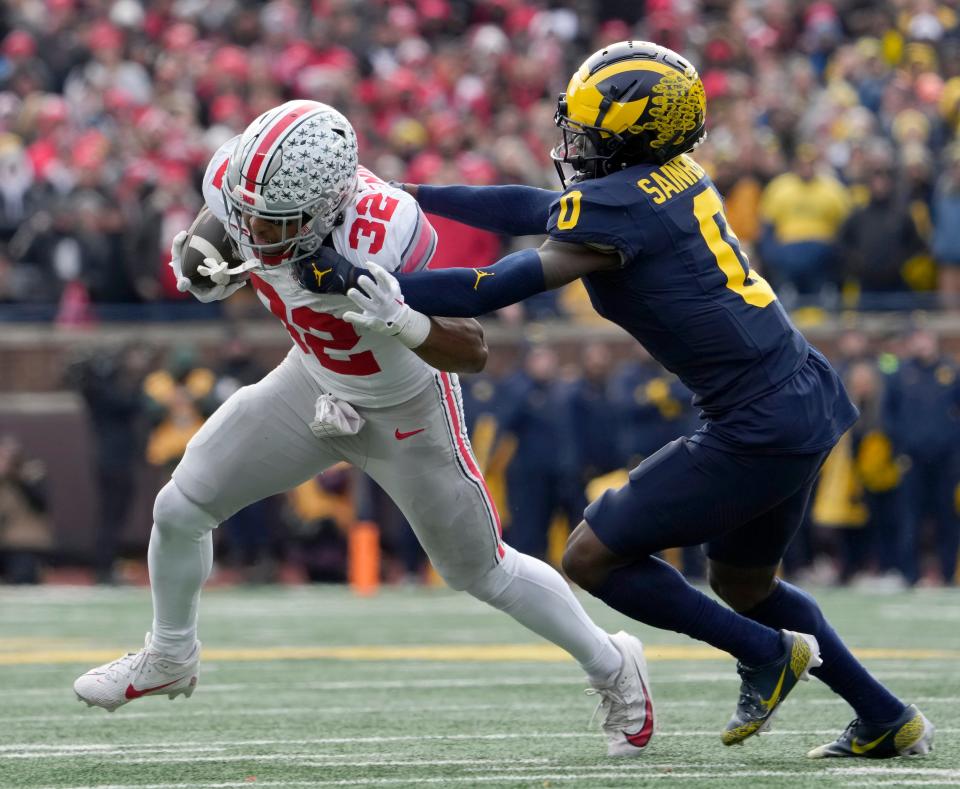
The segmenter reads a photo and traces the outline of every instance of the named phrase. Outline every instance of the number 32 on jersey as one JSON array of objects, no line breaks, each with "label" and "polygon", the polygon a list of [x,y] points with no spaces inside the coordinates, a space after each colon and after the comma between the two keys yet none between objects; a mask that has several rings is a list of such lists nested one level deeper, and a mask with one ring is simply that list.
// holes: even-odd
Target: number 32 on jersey
[{"label": "number 32 on jersey", "polygon": [[364,376],[376,374],[381,370],[372,352],[367,350],[352,354],[348,354],[359,342],[360,338],[352,324],[330,314],[316,311],[306,306],[296,307],[288,312],[288,308],[274,288],[259,277],[252,275],[250,281],[254,288],[262,297],[273,314],[282,322],[293,339],[303,352],[315,356],[320,365],[337,374],[353,376]]}]

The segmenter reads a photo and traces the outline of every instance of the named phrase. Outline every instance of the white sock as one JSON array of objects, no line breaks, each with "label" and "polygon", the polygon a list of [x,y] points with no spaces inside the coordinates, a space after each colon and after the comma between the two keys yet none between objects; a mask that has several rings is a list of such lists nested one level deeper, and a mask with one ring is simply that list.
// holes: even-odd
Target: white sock
[{"label": "white sock", "polygon": [[212,531],[207,530],[201,536],[195,536],[176,529],[167,528],[161,529],[155,525],[151,533],[148,551],[148,563],[154,611],[151,645],[154,649],[176,661],[185,660],[193,651],[197,638],[198,605],[201,588],[212,570],[213,556]]},{"label": "white sock", "polygon": [[506,555],[500,565],[466,591],[508,614],[524,626],[570,653],[578,662],[594,684],[607,684],[622,666],[622,656],[605,632],[591,620],[563,577],[553,568],[536,558],[521,554],[506,545]]}]

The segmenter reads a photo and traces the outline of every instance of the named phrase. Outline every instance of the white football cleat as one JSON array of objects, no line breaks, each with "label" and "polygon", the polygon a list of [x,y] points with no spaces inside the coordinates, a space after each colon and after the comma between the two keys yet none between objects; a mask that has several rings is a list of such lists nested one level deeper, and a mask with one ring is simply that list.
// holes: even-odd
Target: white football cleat
[{"label": "white football cleat", "polygon": [[611,684],[607,686],[595,686],[585,691],[589,695],[600,695],[600,701],[595,714],[602,712],[601,726],[607,738],[609,756],[638,756],[648,744],[654,732],[654,709],[652,697],[650,693],[647,666],[641,642],[635,637],[621,631],[609,637],[623,657],[623,665]]},{"label": "white football cleat", "polygon": [[180,695],[191,696],[198,682],[199,672],[200,642],[196,643],[193,651],[187,660],[180,662],[174,661],[151,649],[151,634],[147,632],[144,648],[135,653],[130,653],[116,660],[90,670],[75,681],[73,687],[78,699],[90,706],[99,706],[111,712],[132,700],[148,695],[167,695],[171,700]]}]

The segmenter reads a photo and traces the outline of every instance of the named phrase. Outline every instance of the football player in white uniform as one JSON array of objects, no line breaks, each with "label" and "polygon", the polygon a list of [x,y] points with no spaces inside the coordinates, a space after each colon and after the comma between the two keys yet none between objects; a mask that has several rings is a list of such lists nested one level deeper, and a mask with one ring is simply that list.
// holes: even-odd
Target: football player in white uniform
[{"label": "football player in white uniform", "polygon": [[[479,323],[460,319],[431,319],[390,298],[366,306],[359,330],[342,318],[357,307],[346,296],[314,294],[300,285],[289,264],[307,261],[326,244],[358,264],[374,261],[388,271],[412,271],[427,265],[436,244],[435,233],[413,198],[358,165],[355,133],[347,119],[326,104],[294,100],[265,113],[215,154],[204,178],[204,198],[248,260],[237,266],[206,261],[213,287],[201,290],[182,275],[180,255],[185,233],[175,239],[172,262],[179,286],[204,301],[225,298],[247,283],[231,277],[245,272],[263,304],[287,327],[294,344],[285,359],[259,383],[240,389],[218,409],[191,441],[170,482],[157,494],[148,557],[155,618],[143,649],[85,673],[73,684],[79,699],[111,711],[142,695],[191,695],[198,681],[200,645],[196,635],[199,592],[212,567],[212,529],[248,504],[293,487],[338,462],[349,461],[377,481],[404,513],[437,571],[451,587],[483,600],[570,653],[582,666],[599,698],[610,755],[634,755],[648,743],[653,731],[653,710],[641,642],[626,633],[608,635],[591,621],[563,578],[547,564],[513,550],[502,541],[499,518],[465,433],[457,371],[477,371],[485,365],[486,351]],[[313,265],[314,277],[327,273]]]}]

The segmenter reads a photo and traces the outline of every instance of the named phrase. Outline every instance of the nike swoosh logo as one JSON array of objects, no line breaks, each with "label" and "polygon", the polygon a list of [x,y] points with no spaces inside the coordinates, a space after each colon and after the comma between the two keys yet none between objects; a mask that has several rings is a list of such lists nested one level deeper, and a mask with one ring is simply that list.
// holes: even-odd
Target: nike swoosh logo
[{"label": "nike swoosh logo", "polygon": [[874,749],[890,735],[891,731],[889,730],[872,742],[862,744],[854,737],[851,743],[851,749],[854,754],[861,755],[866,753]]},{"label": "nike swoosh logo", "polygon": [[630,744],[638,748],[646,747],[652,736],[654,726],[652,704],[650,696],[641,678],[641,686],[645,701],[645,715],[644,724],[638,732],[631,734],[623,732],[626,739]]},{"label": "nike swoosh logo", "polygon": [[778,703],[785,677],[787,666],[785,666],[771,695],[768,699],[761,698],[761,703],[769,710],[773,708]]},{"label": "nike swoosh logo", "polygon": [[151,688],[140,690],[134,687],[131,682],[128,686],[125,693],[125,697],[132,700],[163,689],[172,685],[184,678],[181,677],[167,683]]},{"label": "nike swoosh logo", "polygon": [[398,440],[403,440],[417,434],[425,431],[425,427],[408,432],[402,432],[398,429],[395,430],[395,438]]}]

